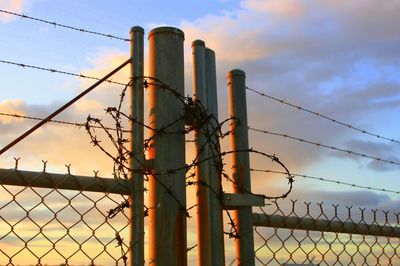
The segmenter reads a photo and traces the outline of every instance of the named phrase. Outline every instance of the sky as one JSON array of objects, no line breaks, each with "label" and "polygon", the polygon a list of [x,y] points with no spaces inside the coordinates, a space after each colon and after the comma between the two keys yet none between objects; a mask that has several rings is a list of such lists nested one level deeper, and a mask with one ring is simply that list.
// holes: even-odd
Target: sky
[{"label": "sky", "polygon": [[[221,120],[228,117],[226,73],[238,67],[246,72],[246,85],[250,88],[314,111],[355,127],[396,141],[389,141],[362,133],[247,90],[247,101],[249,126],[396,162],[400,162],[400,126],[398,122],[400,115],[400,34],[397,27],[400,23],[400,2],[395,0],[381,1],[368,0],[342,1],[262,0],[150,1],[131,1],[1,0],[0,9],[129,39],[130,27],[137,25],[145,29],[146,34],[155,27],[167,25],[182,29],[185,34],[185,93],[192,95],[191,42],[200,38],[216,53],[218,89],[219,115]],[[0,59],[48,68],[100,77],[130,57],[128,42],[70,30],[0,13]],[[366,186],[400,191],[399,175],[400,166],[337,151],[278,136],[249,131],[249,142],[252,147],[263,152],[276,155],[292,172]],[[43,160],[48,160],[48,172],[66,173],[65,164],[71,164],[73,174],[92,175],[92,170],[100,170],[100,176],[111,176],[111,162],[93,146],[84,130],[74,127],[50,124],[43,127],[0,157],[0,168],[13,168],[15,158],[20,157],[19,169],[41,171]],[[93,83],[93,81],[0,63],[0,112],[44,117]],[[389,209],[396,212],[400,203],[399,194],[357,188],[298,177],[295,181],[290,197],[301,201],[324,202],[375,209]],[[119,88],[106,83],[57,118],[63,120],[83,123],[88,115],[104,116],[103,109],[118,102]],[[287,188],[287,181],[280,176],[252,173],[253,192],[276,196]],[[31,121],[0,116],[0,146],[4,146],[33,125]],[[252,155],[250,167],[262,169],[269,163]],[[129,69],[125,69],[113,79],[127,84]],[[223,148],[229,151],[229,142],[224,141]]]}]

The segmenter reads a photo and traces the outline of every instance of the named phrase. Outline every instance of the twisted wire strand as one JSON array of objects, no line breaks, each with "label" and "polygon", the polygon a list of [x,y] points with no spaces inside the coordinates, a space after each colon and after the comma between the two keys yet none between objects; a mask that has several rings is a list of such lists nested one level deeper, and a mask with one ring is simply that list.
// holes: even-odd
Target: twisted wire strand
[{"label": "twisted wire strand", "polygon": [[400,162],[384,159],[374,156],[361,153],[350,150],[348,150],[341,148],[320,143],[292,136],[287,134],[274,132],[262,129],[258,129],[253,127],[248,127],[249,129],[250,130],[261,133],[269,135],[277,136],[305,143],[319,147],[321,147],[340,152],[350,154],[348,155],[353,155],[378,161],[381,162],[400,166]]},{"label": "twisted wire strand", "polygon": [[[319,177],[308,175],[296,173],[292,173],[290,174],[294,177],[301,177],[306,179],[310,179],[331,183],[348,186],[361,189],[365,189],[370,190],[382,192],[392,193],[400,195],[400,191],[398,191],[390,189],[380,188],[352,183],[342,181],[333,179]],[[285,172],[267,169],[257,169],[251,168],[250,171],[255,172],[260,172],[278,174],[286,174]]]},{"label": "twisted wire strand", "polygon": [[50,26],[65,28],[71,30],[78,31],[78,32],[91,34],[103,37],[106,37],[110,39],[114,39],[124,41],[130,41],[130,39],[120,37],[110,34],[102,33],[97,31],[89,30],[88,30],[84,28],[72,26],[55,22],[50,21],[43,19],[30,16],[20,13],[12,12],[7,10],[1,9],[0,8],[0,13],[1,13],[22,18],[47,24],[52,25]]},{"label": "twisted wire strand", "polygon": [[[81,74],[60,70],[33,65],[5,60],[0,60],[0,63],[18,66],[24,68],[29,68],[42,71],[59,74],[77,77],[80,78],[94,80],[98,81],[102,80],[102,78]],[[106,82],[123,86],[127,85],[126,84],[121,82],[117,82],[107,78]]]}]

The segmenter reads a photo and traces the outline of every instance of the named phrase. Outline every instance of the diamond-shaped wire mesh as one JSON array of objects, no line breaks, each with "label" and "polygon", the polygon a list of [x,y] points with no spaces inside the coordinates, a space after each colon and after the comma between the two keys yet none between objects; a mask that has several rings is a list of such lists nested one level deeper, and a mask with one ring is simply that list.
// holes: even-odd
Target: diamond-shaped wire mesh
[{"label": "diamond-shaped wire mesh", "polygon": [[[108,212],[126,200],[126,196],[108,193],[109,187],[104,186],[104,192],[91,192],[85,191],[85,185],[81,186],[80,190],[71,190],[59,189],[62,182],[54,183],[54,188],[41,188],[30,186],[22,186],[0,185],[0,265],[125,265],[124,256],[128,250],[128,237],[130,220],[127,213],[120,212],[113,218],[108,218]],[[36,178],[49,178],[48,174],[44,173]],[[73,177],[70,175],[65,175],[65,179]],[[25,178],[20,173],[19,178]],[[122,242],[117,240],[122,238]]]},{"label": "diamond-shaped wire mesh", "polygon": [[[325,206],[321,203],[315,204],[283,200],[262,208],[260,213],[268,219],[273,215],[278,215],[284,217],[295,217],[300,219],[292,219],[292,221],[300,221],[296,224],[286,224],[276,227],[270,227],[258,226],[254,227],[255,249],[255,257],[258,265],[355,265],[400,265],[400,239],[398,235],[400,228],[399,213],[390,213],[385,211],[358,209],[347,206],[343,209],[337,205]],[[387,226],[396,231],[396,237],[346,233],[295,229],[300,227],[299,222],[303,219],[313,219],[326,224],[326,227],[332,226],[336,221],[354,224],[354,228],[366,224],[370,229],[375,226]]]}]

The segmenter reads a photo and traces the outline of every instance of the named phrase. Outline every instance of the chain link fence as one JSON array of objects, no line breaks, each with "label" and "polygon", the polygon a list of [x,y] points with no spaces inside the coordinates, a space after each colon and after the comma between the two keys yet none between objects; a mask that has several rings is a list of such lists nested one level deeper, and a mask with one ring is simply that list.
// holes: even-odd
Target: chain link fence
[{"label": "chain link fence", "polygon": [[260,209],[258,213],[254,215],[255,225],[254,229],[256,262],[260,265],[394,265],[400,265],[400,234],[399,213],[391,213],[387,211],[369,210],[350,206],[342,207],[335,205],[328,206],[322,203],[316,203],[281,200]]},{"label": "chain link fence", "polygon": [[[127,261],[129,223],[130,225],[129,213],[120,207],[127,201],[127,196],[115,194],[121,186],[121,181],[114,181],[96,177],[84,179],[69,174],[59,175],[1,169],[0,195],[0,265],[126,265]],[[5,185],[5,183],[14,183],[17,185]]]}]

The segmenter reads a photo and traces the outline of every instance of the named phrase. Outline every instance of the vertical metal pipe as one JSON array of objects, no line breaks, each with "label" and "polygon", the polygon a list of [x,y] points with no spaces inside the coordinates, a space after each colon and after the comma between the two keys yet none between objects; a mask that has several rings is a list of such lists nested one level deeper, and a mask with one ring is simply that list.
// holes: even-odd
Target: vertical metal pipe
[{"label": "vertical metal pipe", "polygon": [[[241,70],[236,69],[229,72],[227,78],[228,82],[229,102],[229,110],[230,116],[236,119],[230,123],[231,135],[231,141],[232,151],[249,149],[248,140],[248,130],[247,115],[245,77],[245,73]],[[236,265],[255,265],[254,254],[254,243],[253,228],[252,207],[240,207],[234,213],[236,226],[239,236],[235,243],[236,251]],[[237,153],[233,153],[232,160],[232,170],[235,183],[233,188],[235,193],[245,193],[245,191],[251,191],[249,153],[247,152],[241,152]]]},{"label": "vertical metal pipe", "polygon": [[[149,179],[149,265],[187,265],[186,215],[186,193],[185,170],[173,171],[185,165],[185,134],[159,134],[155,130],[150,132],[151,142],[148,157],[153,163],[153,172]],[[149,75],[160,80],[178,93],[184,96],[184,54],[183,50],[184,34],[180,29],[169,27],[160,27],[152,30],[149,34]],[[149,93],[149,126],[155,129],[161,129],[168,125],[167,132],[183,132],[185,125],[183,118],[184,112],[184,106],[171,92],[156,84],[154,80],[150,80]]]},{"label": "vertical metal pipe", "polygon": [[[211,249],[212,265],[225,265],[224,237],[222,207],[220,203],[218,195],[214,193],[210,193],[210,203],[211,245]],[[205,51],[206,77],[206,83],[207,105],[208,113],[214,117],[210,122],[211,128],[213,129],[218,126],[218,104],[217,91],[216,68],[215,54],[213,50],[206,48]],[[221,160],[216,156],[214,160],[209,161],[209,171],[210,185],[213,191],[217,193],[222,193],[220,172],[221,168]],[[218,137],[214,134],[211,138],[211,143],[213,144],[218,142]],[[214,156],[213,152],[209,148],[209,156]],[[214,152],[218,152],[214,148]]]},{"label": "vertical metal pipe", "polygon": [[[143,38],[144,32],[143,28],[136,26],[131,28],[130,34],[131,40],[131,75],[132,83],[130,88],[131,102],[130,108],[132,117],[140,123],[130,122],[131,133],[131,149],[133,157],[130,162],[131,169],[141,169],[144,162],[144,155],[143,142],[144,138],[143,127],[144,115],[143,117],[144,107],[143,82],[141,78],[136,78],[143,76],[144,48],[144,42]],[[133,188],[130,200],[130,216],[131,220],[130,233],[130,265],[135,266],[144,265],[144,189],[143,174],[135,171],[131,171],[131,179]]]},{"label": "vertical metal pipe", "polygon": [[[208,149],[206,132],[207,128],[207,124],[202,125],[196,125],[195,133],[196,147],[195,151],[198,156],[196,160],[200,162],[196,167],[196,179],[197,183],[196,188],[197,210],[197,227],[198,249],[198,265],[211,265],[211,242],[210,219],[210,192],[207,186],[210,182],[209,177],[210,171],[209,173]],[[192,44],[193,68],[193,84],[194,100],[199,103],[207,110],[206,78],[205,55],[205,43],[201,40],[195,40]]]}]

